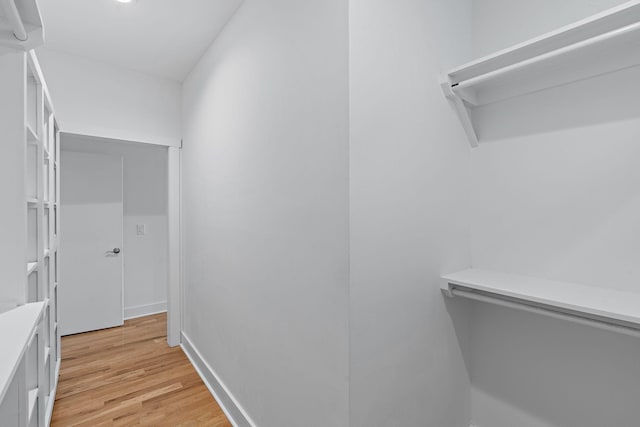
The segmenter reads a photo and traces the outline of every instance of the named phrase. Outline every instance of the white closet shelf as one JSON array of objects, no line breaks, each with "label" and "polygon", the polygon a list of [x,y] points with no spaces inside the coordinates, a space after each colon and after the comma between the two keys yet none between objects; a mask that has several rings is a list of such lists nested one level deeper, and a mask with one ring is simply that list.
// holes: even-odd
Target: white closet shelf
[{"label": "white closet shelf", "polygon": [[36,262],[28,262],[27,265],[26,269],[27,273],[25,274],[29,275],[34,272],[37,268],[38,267],[38,263]]},{"label": "white closet shelf", "polygon": [[44,301],[35,303],[26,304],[0,314],[0,336],[3,340],[2,349],[0,352],[0,401],[3,400],[9,386],[13,377],[43,314],[45,305]]},{"label": "white closet shelf", "polygon": [[0,46],[12,49],[19,49],[25,51],[31,50],[43,44],[44,40],[43,24],[37,0],[0,0],[1,5],[0,10]]},{"label": "white closet shelf", "polygon": [[35,408],[37,403],[38,395],[38,388],[33,388],[35,389],[30,390],[28,394],[28,411],[29,421],[31,425],[32,416],[33,417],[34,416]]},{"label": "white closet shelf", "polygon": [[442,276],[442,288],[444,294],[450,297],[461,297],[536,312],[601,328],[636,335],[640,335],[640,294],[577,284],[476,269],[470,269]]},{"label": "white closet shelf", "polygon": [[479,142],[471,112],[474,107],[546,89],[552,88],[640,65],[640,0],[634,0],[559,29],[484,57],[449,71],[442,85],[445,94],[453,103],[472,146],[477,146]]},{"label": "white closet shelf", "polygon": [[28,144],[33,145],[37,145],[38,141],[38,137],[36,133],[28,123],[25,127],[26,127],[27,135],[27,140]]}]

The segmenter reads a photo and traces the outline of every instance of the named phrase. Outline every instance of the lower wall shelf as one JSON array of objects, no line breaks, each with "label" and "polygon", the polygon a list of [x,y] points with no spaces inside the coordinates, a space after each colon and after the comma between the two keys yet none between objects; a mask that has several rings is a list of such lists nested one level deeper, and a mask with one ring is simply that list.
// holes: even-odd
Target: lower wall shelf
[{"label": "lower wall shelf", "polygon": [[543,314],[592,326],[636,336],[640,336],[640,294],[601,288],[577,284],[475,269],[469,269],[443,276],[441,289],[445,295],[451,297],[460,297]]},{"label": "lower wall shelf", "polygon": [[28,264],[27,262],[26,272],[27,270],[27,275],[29,275],[37,269],[38,265],[38,263],[36,262],[29,262]]},{"label": "lower wall shelf", "polygon": [[39,393],[38,387],[34,389],[30,390],[28,394],[28,411],[29,421],[30,425],[32,420],[34,415],[36,415],[35,413],[35,409],[37,405],[38,395],[38,391]]}]

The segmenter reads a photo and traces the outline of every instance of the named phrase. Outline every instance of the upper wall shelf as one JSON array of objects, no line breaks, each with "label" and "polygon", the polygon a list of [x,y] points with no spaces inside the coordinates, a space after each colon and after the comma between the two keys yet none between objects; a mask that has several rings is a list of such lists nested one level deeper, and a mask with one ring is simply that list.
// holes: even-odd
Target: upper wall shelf
[{"label": "upper wall shelf", "polygon": [[449,297],[459,297],[501,305],[547,315],[631,335],[640,336],[640,294],[563,282],[475,269],[470,269],[442,276],[442,292]]},{"label": "upper wall shelf", "polygon": [[43,44],[44,40],[44,35],[43,24],[38,4],[36,0],[0,0],[0,46],[12,49],[18,49],[26,51],[31,50]]},{"label": "upper wall shelf", "polygon": [[444,93],[454,104],[472,146],[478,146],[479,140],[470,111],[475,107],[574,82],[640,65],[640,0],[634,0],[591,17],[479,59],[449,71],[442,85]]}]

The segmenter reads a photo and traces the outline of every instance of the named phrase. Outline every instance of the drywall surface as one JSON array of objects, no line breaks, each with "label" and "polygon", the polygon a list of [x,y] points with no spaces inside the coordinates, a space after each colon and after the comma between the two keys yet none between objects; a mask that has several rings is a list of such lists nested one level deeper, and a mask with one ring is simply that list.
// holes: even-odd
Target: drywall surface
[{"label": "drywall surface", "polygon": [[[63,134],[61,145],[62,151],[70,151],[100,153],[121,156],[124,162],[124,247],[122,253],[124,257],[124,295],[125,317],[154,312],[166,308],[167,290],[167,158],[167,148],[142,144],[127,143],[82,136]],[[144,235],[137,234],[137,225],[144,225]]]},{"label": "drywall surface", "polygon": [[[125,318],[135,317],[166,310],[167,298],[167,215],[124,215],[124,243],[126,251],[124,262],[125,292]],[[139,235],[136,228],[140,225],[144,225],[144,235]]]},{"label": "drywall surface", "polygon": [[184,292],[184,329],[191,341],[257,426],[269,427],[292,426],[347,426],[348,419],[348,1],[247,0],[185,81],[183,89],[183,198],[185,279]]},{"label": "drywall surface", "polygon": [[[636,68],[486,106],[475,111],[479,132],[485,142],[472,154],[472,255],[474,267],[636,292],[640,292],[640,224],[640,174],[636,161],[640,156],[637,137],[640,133],[640,101],[624,82],[638,82],[640,69]],[[605,425],[636,425],[640,415],[636,397],[640,392],[640,372],[632,355],[640,352],[640,343],[627,337],[519,312],[478,304],[473,320],[472,363],[474,423],[481,427],[531,426],[594,427]],[[550,30],[549,23],[567,23],[621,2],[572,1],[570,7],[553,2],[536,2],[537,13],[524,16],[530,1],[475,1],[477,51],[493,48],[495,43],[485,40],[499,35],[511,43],[522,36],[515,28]],[[490,10],[502,7],[505,12],[490,19]],[[511,20],[510,29],[503,26],[505,20]]]},{"label": "drywall surface", "polygon": [[580,283],[629,291],[640,291],[640,268],[637,264],[640,257],[640,225],[637,220],[640,210],[640,172],[636,161],[640,156],[640,146],[636,143],[640,129],[640,119],[545,133],[485,144],[473,153],[474,189],[473,250],[474,267]]},{"label": "drywall surface", "polygon": [[470,150],[463,131],[440,89],[439,78],[446,69],[470,59],[471,2],[462,0],[419,1],[353,0],[350,4],[350,95],[351,305],[351,357],[350,374],[351,426],[409,426],[468,427],[470,420],[470,385],[465,361],[466,327],[464,307],[447,306],[438,286],[441,274],[469,266],[469,212]]},{"label": "drywall surface", "polygon": [[636,426],[640,417],[637,398],[640,387],[640,371],[637,360],[640,344],[637,338],[524,312],[478,303],[473,320],[471,352],[471,367],[473,382],[473,424],[479,427],[573,427]]},{"label": "drywall surface", "polygon": [[42,48],[37,50],[37,55],[44,73],[54,105],[56,116],[63,132],[164,145],[179,146],[181,137],[180,120],[180,83],[94,61]]},{"label": "drywall surface", "polygon": [[26,291],[25,259],[27,252],[25,197],[26,182],[25,178],[26,156],[24,143],[25,139],[24,118],[26,108],[25,104],[24,85],[20,84],[26,74],[26,62],[24,53],[11,52],[0,56],[0,126],[3,144],[2,154],[0,158],[0,191],[3,208],[0,212],[0,251],[0,271],[2,271],[2,282],[0,286],[0,313],[26,302]]}]

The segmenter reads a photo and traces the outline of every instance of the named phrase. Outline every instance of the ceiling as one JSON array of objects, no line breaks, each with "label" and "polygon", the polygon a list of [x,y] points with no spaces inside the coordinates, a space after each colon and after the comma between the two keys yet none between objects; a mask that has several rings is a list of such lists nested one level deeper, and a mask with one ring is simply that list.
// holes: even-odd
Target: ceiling
[{"label": "ceiling", "polygon": [[243,0],[135,0],[129,4],[123,4],[113,0],[40,0],[39,4],[45,28],[45,48],[59,51],[179,81],[183,81],[191,69],[239,6]]}]

